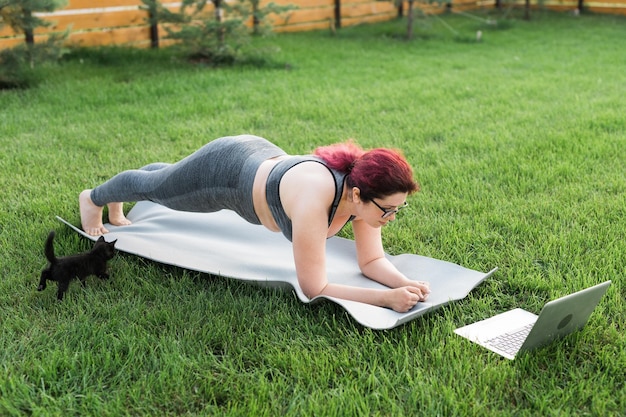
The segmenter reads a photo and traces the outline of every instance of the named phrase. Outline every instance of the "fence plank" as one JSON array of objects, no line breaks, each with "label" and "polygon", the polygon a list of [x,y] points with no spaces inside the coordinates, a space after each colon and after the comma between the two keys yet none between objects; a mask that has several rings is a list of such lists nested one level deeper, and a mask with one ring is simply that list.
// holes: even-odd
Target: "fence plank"
[{"label": "fence plank", "polygon": [[23,36],[19,37],[5,38],[0,38],[0,50],[1,50],[14,47],[25,42]]},{"label": "fence plank", "polygon": [[67,6],[62,10],[87,9],[98,8],[117,7],[138,6],[143,5],[141,0],[69,0]]},{"label": "fence plank", "polygon": [[297,25],[307,23],[316,23],[322,21],[328,22],[329,20],[334,18],[334,12],[332,8],[321,8],[313,10],[294,10],[287,14],[272,17],[272,22],[274,26],[290,25]]},{"label": "fence plank", "polygon": [[81,31],[99,28],[103,29],[119,27],[145,25],[146,23],[147,13],[142,10],[137,9],[133,10],[129,10],[113,12],[100,12],[88,13],[77,15],[70,15],[52,16],[46,19],[53,24],[46,28],[38,28],[36,33],[41,33],[56,32],[68,30],[75,31]]},{"label": "fence plank", "polygon": [[91,46],[114,45],[145,46],[149,46],[150,38],[150,34],[149,27],[146,26],[142,27],[137,27],[119,28],[101,31],[77,32],[70,34],[68,41],[69,45],[76,46]]},{"label": "fence plank", "polygon": [[[261,0],[261,7],[265,6],[270,3],[274,3],[280,6],[293,5],[297,6],[300,9],[320,8],[329,7],[334,7],[335,0]],[[343,0],[342,3],[347,0]]]}]

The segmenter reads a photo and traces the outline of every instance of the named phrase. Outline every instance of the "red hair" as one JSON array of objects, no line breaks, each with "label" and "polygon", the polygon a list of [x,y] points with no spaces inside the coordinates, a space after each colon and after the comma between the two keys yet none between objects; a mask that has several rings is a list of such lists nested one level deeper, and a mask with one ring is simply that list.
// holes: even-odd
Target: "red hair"
[{"label": "red hair", "polygon": [[314,150],[314,155],[324,160],[329,167],[348,174],[346,181],[349,188],[358,187],[361,192],[361,199],[365,200],[382,197],[400,192],[411,194],[419,190],[419,186],[413,177],[413,170],[400,151],[386,148],[378,148],[366,151],[352,141],[321,147]]}]

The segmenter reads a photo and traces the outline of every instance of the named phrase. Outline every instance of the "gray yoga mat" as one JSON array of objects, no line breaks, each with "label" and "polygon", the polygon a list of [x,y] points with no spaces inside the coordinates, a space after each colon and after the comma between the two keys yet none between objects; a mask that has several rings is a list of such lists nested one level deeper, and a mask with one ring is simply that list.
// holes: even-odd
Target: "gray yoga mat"
[{"label": "gray yoga mat", "polygon": [[[270,285],[292,288],[301,301],[306,303],[327,299],[339,304],[358,322],[373,329],[388,329],[398,326],[452,301],[462,299],[475,287],[497,270],[497,267],[486,273],[468,269],[453,263],[413,254],[387,255],[391,262],[410,279],[430,281],[431,293],[427,302],[419,303],[409,312],[399,313],[387,308],[378,307],[363,303],[323,296],[310,299],[305,296],[298,284],[293,259],[291,243],[280,234],[269,231],[262,226],[249,224],[232,212],[225,210],[215,213],[194,213],[175,211],[150,202],[138,202],[127,215],[133,225],[118,227],[106,224],[109,233],[104,236],[107,241],[117,239],[116,249],[162,263],[211,274]],[[327,241],[327,274],[330,282],[369,288],[387,288],[364,277],[358,269],[354,241],[334,236]],[[59,217],[57,218],[90,240],[97,240]]]}]

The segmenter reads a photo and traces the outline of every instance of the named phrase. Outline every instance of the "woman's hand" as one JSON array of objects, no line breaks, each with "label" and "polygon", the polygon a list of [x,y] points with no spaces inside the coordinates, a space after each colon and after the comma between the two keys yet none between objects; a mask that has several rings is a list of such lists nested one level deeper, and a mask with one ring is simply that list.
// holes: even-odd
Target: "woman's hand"
[{"label": "woman's hand", "polygon": [[421,301],[425,301],[430,293],[430,286],[428,282],[422,281],[411,281],[413,280],[409,281],[408,285],[419,289],[424,297]]},{"label": "woman's hand", "polygon": [[388,307],[392,308],[395,311],[403,313],[410,310],[419,302],[425,301],[428,297],[430,290],[428,284],[424,282],[412,281],[413,284],[389,290],[389,294]]}]

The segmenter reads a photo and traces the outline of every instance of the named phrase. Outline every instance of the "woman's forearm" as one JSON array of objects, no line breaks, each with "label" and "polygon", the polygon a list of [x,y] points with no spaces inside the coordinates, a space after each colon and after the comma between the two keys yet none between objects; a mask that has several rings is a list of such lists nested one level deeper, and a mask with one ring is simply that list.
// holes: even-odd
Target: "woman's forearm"
[{"label": "woman's forearm", "polygon": [[423,301],[424,297],[420,290],[415,287],[406,287],[391,289],[374,289],[348,286],[337,284],[327,284],[319,295],[324,295],[343,299],[365,303],[381,307],[387,307],[399,312],[406,312],[413,308],[419,301]]},{"label": "woman's forearm", "polygon": [[410,280],[395,267],[388,259],[383,257],[384,258],[378,258],[361,267],[361,272],[370,279],[392,288],[397,288],[411,284]]},{"label": "woman's forearm", "polygon": [[370,304],[381,307],[391,307],[388,297],[388,290],[357,287],[328,283],[319,294],[322,295],[349,300]]}]

